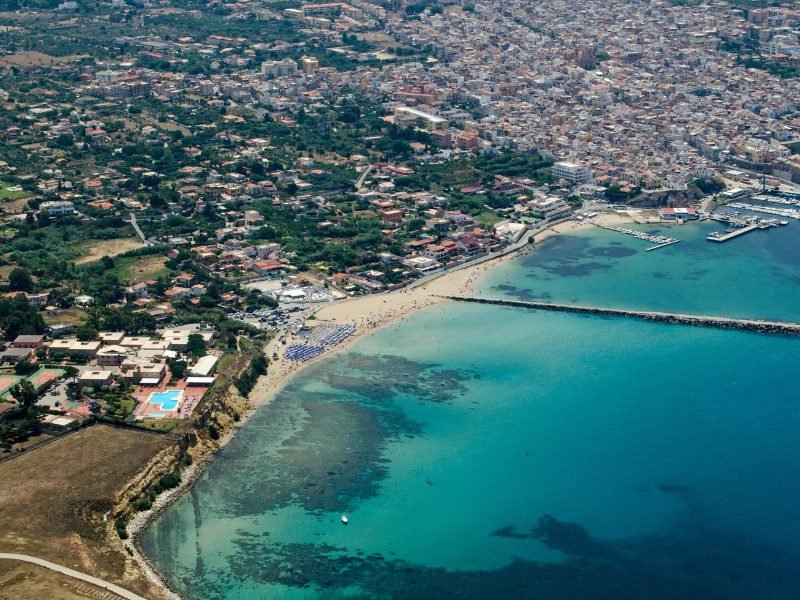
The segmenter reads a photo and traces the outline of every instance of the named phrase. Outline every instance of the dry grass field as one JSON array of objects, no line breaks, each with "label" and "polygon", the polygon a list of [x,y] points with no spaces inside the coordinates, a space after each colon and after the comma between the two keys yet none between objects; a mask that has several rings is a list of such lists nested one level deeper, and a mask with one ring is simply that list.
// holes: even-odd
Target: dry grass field
[{"label": "dry grass field", "polygon": [[0,560],[0,600],[43,600],[47,599],[70,600],[84,600],[88,599],[103,600],[117,600],[117,595],[91,585],[34,565],[16,561]]},{"label": "dry grass field", "polygon": [[43,317],[45,322],[48,326],[64,324],[69,324],[80,325],[86,321],[88,317],[87,312],[80,308],[71,308],[67,309],[62,309],[58,315],[51,316],[44,313]]},{"label": "dry grass field", "polygon": [[35,51],[25,51],[0,57],[0,64],[10,67],[23,67],[41,66],[45,65],[49,66],[73,62],[86,57],[85,55],[74,55],[58,57]]},{"label": "dry grass field", "polygon": [[167,258],[163,256],[151,255],[152,256],[132,257],[128,257],[117,260],[117,269],[119,280],[130,284],[155,279],[169,271],[166,267]]},{"label": "dry grass field", "polygon": [[138,238],[134,237],[127,237],[108,240],[97,240],[88,242],[83,246],[82,251],[84,255],[74,261],[77,265],[95,261],[100,259],[104,256],[112,257],[128,251],[140,248],[142,245]]},{"label": "dry grass field", "polygon": [[150,591],[150,585],[141,578],[126,582],[124,574],[127,555],[107,544],[104,516],[112,507],[115,493],[167,443],[167,437],[141,432],[96,425],[39,448],[33,449],[14,459],[0,464],[0,549],[40,557],[122,585],[141,593]]}]

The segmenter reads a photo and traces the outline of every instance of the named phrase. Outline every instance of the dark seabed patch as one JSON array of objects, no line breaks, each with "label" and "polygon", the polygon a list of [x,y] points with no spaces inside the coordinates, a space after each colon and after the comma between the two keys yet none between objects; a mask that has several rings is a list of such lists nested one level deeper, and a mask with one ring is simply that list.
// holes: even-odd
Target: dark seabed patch
[{"label": "dark seabed patch", "polygon": [[566,277],[587,277],[599,271],[604,271],[609,270],[613,267],[609,264],[605,264],[594,261],[580,263],[574,264],[570,261],[561,261],[557,264],[550,264],[541,266],[545,271],[551,274]]},{"label": "dark seabed patch", "polygon": [[231,511],[238,515],[258,515],[292,504],[300,505],[309,512],[340,511],[350,508],[359,501],[377,494],[380,483],[386,475],[386,466],[383,453],[386,442],[401,436],[417,435],[420,425],[409,421],[399,411],[379,409],[352,402],[326,400],[309,395],[300,405],[305,414],[303,426],[274,453],[251,457],[250,467],[264,474],[233,494],[228,502]]},{"label": "dark seabed patch", "polygon": [[503,296],[509,296],[524,301],[549,301],[553,299],[552,294],[546,293],[535,294],[531,290],[508,285],[499,285],[492,288],[502,293]]},{"label": "dark seabed patch", "polygon": [[635,249],[623,246],[602,246],[589,249],[589,254],[597,257],[620,258],[630,256],[637,254]]},{"label": "dark seabed patch", "polygon": [[[776,600],[795,600],[800,584],[800,573],[792,567],[796,558],[771,547],[765,547],[697,526],[667,535],[642,536],[621,540],[606,541],[594,538],[580,524],[564,522],[545,514],[528,534],[516,534],[512,526],[496,530],[503,537],[541,542],[565,555],[562,563],[542,563],[519,559],[500,569],[477,571],[454,571],[423,566],[375,554],[366,556],[351,553],[346,549],[323,544],[291,543],[271,543],[263,538],[241,537],[235,540],[236,553],[228,558],[228,575],[236,581],[266,584],[277,583],[296,588],[315,588],[323,599],[358,590],[351,598],[381,598],[427,600],[450,598],[477,600],[508,598],[567,600],[671,600],[693,598],[709,600],[750,600],[754,598]],[[216,600],[224,598],[213,594],[203,594],[203,599]]]},{"label": "dark seabed patch", "polygon": [[[219,514],[244,515],[259,515],[291,505],[299,505],[307,511],[317,513],[350,510],[363,499],[374,497],[387,474],[386,460],[384,454],[387,443],[419,435],[423,424],[410,420],[394,401],[400,394],[408,394],[422,402],[448,403],[466,393],[466,382],[479,376],[476,372],[446,369],[434,364],[424,364],[389,355],[374,356],[355,353],[344,353],[332,360],[313,367],[307,378],[295,378],[250,427],[257,427],[258,419],[269,417],[270,423],[286,432],[285,439],[266,449],[256,441],[252,446],[237,438],[219,454],[212,469],[232,469],[243,474],[234,481],[234,490],[219,490],[216,506]],[[196,486],[206,494],[212,494],[210,483],[202,479]],[[322,391],[308,389],[308,385],[323,381],[329,388]],[[262,474],[257,478],[247,475],[254,472]]]},{"label": "dark seabed patch", "polygon": [[662,484],[658,486],[659,491],[664,493],[671,494],[679,496],[683,496],[691,493],[695,491],[691,486],[679,484]]},{"label": "dark seabed patch", "polygon": [[385,355],[368,355],[356,353],[348,353],[344,358],[344,362],[324,374],[324,381],[333,388],[346,394],[356,394],[373,404],[385,405],[392,403],[394,397],[399,394],[411,395],[425,402],[450,402],[467,392],[465,382],[478,377],[477,372],[441,368],[437,365],[418,363],[399,356]]}]

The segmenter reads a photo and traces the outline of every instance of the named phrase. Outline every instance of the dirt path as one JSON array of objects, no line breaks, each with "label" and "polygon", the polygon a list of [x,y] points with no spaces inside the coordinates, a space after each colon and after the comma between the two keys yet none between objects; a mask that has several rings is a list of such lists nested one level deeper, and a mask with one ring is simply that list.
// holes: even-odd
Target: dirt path
[{"label": "dirt path", "polygon": [[10,553],[0,553],[0,559],[23,561],[29,563],[55,571],[112,592],[117,595],[128,600],[146,600],[145,598],[129,591],[121,587],[106,581],[42,559],[26,555]]}]

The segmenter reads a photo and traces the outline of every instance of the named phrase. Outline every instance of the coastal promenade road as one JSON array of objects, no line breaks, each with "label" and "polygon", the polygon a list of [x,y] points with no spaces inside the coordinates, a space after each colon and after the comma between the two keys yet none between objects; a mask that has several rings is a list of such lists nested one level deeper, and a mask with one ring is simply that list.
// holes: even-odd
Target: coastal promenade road
[{"label": "coastal promenade road", "polygon": [[0,559],[13,560],[30,563],[71,577],[109,591],[119,596],[128,600],[147,600],[147,599],[112,583],[42,559],[26,555],[11,553],[0,553]]}]

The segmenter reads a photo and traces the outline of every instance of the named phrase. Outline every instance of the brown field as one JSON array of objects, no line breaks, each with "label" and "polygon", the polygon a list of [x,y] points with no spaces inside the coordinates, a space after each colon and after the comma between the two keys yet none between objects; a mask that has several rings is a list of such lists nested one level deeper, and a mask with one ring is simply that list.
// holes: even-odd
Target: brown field
[{"label": "brown field", "polygon": [[99,588],[38,566],[16,561],[0,560],[0,600],[41,600],[48,599],[71,600],[79,600],[92,599],[105,600],[118,599],[117,595]]},{"label": "brown field", "polygon": [[21,212],[25,210],[28,200],[34,195],[29,195],[24,197],[20,197],[15,199],[3,199],[0,208],[8,214],[13,214]]},{"label": "brown field", "polygon": [[87,55],[73,55],[61,57],[52,56],[36,51],[26,51],[0,57],[0,64],[7,66],[12,66],[23,67],[32,66],[53,65],[73,62],[83,58]]},{"label": "brown field", "polygon": [[58,315],[52,316],[43,313],[43,319],[47,325],[73,324],[80,325],[86,321],[87,317],[87,313],[83,309],[77,308],[72,308],[68,309],[62,309]]},{"label": "brown field", "polygon": [[127,581],[125,577],[126,566],[130,567],[130,557],[110,546],[102,516],[113,506],[115,493],[167,443],[167,437],[134,431],[94,425],[50,444],[31,450],[12,460],[0,464],[0,548],[8,552],[16,552],[40,557],[119,584],[141,593],[153,592],[149,584],[139,576]]},{"label": "brown field", "polygon": [[141,247],[140,240],[135,237],[128,238],[120,238],[108,240],[100,240],[89,242],[83,248],[84,255],[74,261],[77,265],[95,261],[100,259],[104,256],[108,256],[112,257],[125,252]]},{"label": "brown field", "polygon": [[155,125],[161,129],[167,131],[180,131],[186,136],[190,136],[192,132],[188,127],[176,123],[170,122],[156,122]]},{"label": "brown field", "polygon": [[123,259],[124,263],[118,264],[117,268],[120,280],[131,284],[158,278],[161,274],[166,274],[168,270],[165,265],[167,261],[167,257],[155,255]]}]

